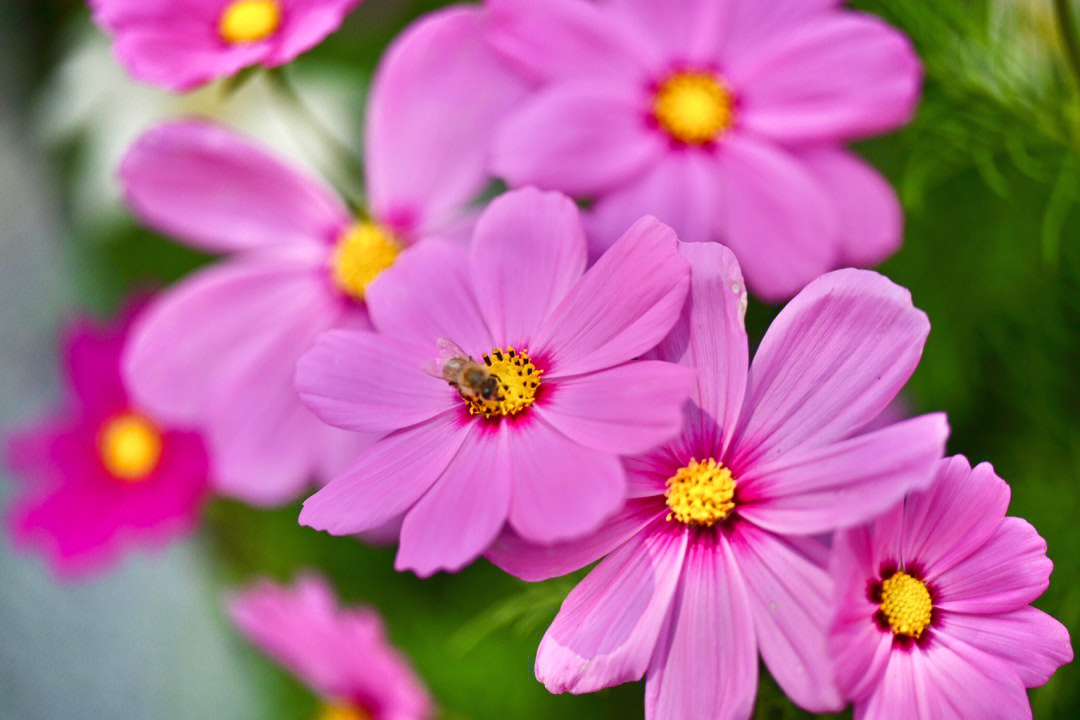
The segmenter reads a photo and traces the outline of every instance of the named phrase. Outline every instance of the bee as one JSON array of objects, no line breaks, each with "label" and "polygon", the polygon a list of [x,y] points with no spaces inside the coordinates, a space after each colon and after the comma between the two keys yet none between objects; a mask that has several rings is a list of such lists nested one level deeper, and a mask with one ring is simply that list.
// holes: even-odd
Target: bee
[{"label": "bee", "polygon": [[486,365],[473,359],[470,355],[455,343],[445,338],[440,338],[437,342],[440,357],[423,363],[423,370],[430,375],[444,380],[457,389],[462,398],[489,406],[502,401],[500,380]]}]

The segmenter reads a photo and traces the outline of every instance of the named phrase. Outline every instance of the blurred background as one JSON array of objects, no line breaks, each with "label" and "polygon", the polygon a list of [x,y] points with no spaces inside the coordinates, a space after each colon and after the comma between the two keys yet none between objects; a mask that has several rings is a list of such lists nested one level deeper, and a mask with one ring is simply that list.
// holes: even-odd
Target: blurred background
[{"label": "blurred background", "polygon": [[[897,187],[907,212],[906,244],[881,270],[909,289],[934,326],[922,363],[905,393],[913,411],[946,410],[953,428],[949,451],[992,464],[1013,486],[1011,513],[1028,518],[1047,540],[1055,569],[1049,591],[1036,603],[1080,635],[1080,332],[1080,51],[1074,40],[1080,6],[1060,0],[971,0],[961,3],[902,3],[862,0],[851,4],[881,15],[911,36],[926,67],[925,97],[916,120],[902,132],[858,147]],[[412,659],[449,720],[643,717],[640,683],[581,697],[551,696],[533,679],[532,664],[538,640],[576,577],[526,586],[481,561],[463,573],[424,581],[392,571],[393,551],[329,537],[295,524],[299,504],[271,513],[216,499],[199,534],[158,554],[142,552],[103,576],[73,585],[58,584],[38,556],[15,555],[6,534],[0,542],[0,719],[313,718],[317,706],[307,690],[235,635],[221,611],[220,593],[258,574],[290,580],[300,568],[321,568],[344,598],[377,606],[386,617],[392,639]],[[7,425],[39,417],[60,394],[55,335],[58,323],[81,308],[106,317],[131,290],[164,285],[207,260],[137,227],[119,204],[113,166],[127,144],[155,119],[184,113],[220,117],[316,170],[326,159],[258,77],[230,95],[218,84],[182,97],[134,84],[115,63],[82,2],[72,0],[0,3],[0,423]],[[367,0],[336,34],[289,68],[308,105],[351,147],[359,146],[364,88],[384,47],[412,18],[445,2]],[[1080,718],[1080,671],[1074,663],[1031,694],[1035,718]],[[803,718],[764,674],[756,718]],[[777,308],[752,303],[748,319],[752,339],[760,338]],[[0,505],[12,496],[13,481],[1,478]]]}]

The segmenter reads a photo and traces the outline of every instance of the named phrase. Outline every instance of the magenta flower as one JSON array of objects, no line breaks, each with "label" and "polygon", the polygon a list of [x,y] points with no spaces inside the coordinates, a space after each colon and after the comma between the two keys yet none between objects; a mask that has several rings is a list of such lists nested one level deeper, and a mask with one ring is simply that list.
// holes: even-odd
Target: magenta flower
[{"label": "magenta flower", "polygon": [[926,415],[868,432],[862,430],[889,404],[916,367],[930,326],[924,314],[912,306],[909,293],[873,271],[839,270],[813,281],[780,312],[749,366],[743,318],[746,296],[740,269],[731,251],[717,244],[684,243],[679,250],[691,263],[691,287],[683,317],[655,354],[697,369],[697,389],[679,438],[627,462],[631,501],[591,537],[541,548],[507,532],[487,554],[494,562],[526,581],[562,575],[606,556],[569,595],[539,647],[536,675],[553,692],[583,693],[646,677],[646,717],[652,720],[736,720],[750,718],[756,694],[759,652],[777,682],[796,703],[813,712],[837,711],[843,703],[832,681],[825,640],[832,587],[825,566],[828,549],[810,536],[866,521],[895,503],[909,488],[926,486],[943,451],[948,428],[942,414]]},{"label": "magenta flower", "polygon": [[[655,346],[676,322],[687,291],[688,267],[676,251],[675,233],[652,218],[641,219],[586,272],[586,242],[576,206],[563,195],[524,189],[494,199],[479,219],[470,249],[433,239],[400,259],[370,291],[367,303],[376,332],[335,331],[324,334],[298,365],[297,386],[305,402],[328,423],[359,432],[390,434],[360,454],[350,467],[305,503],[300,522],[339,535],[376,527],[404,513],[396,566],[425,576],[441,569],[456,571],[479,556],[506,526],[534,541],[549,543],[590,532],[623,503],[627,482],[617,455],[643,452],[677,432],[693,372],[674,364],[654,361],[629,362]],[[441,338],[450,340],[499,379],[498,400],[465,399],[445,380],[427,375],[422,367],[437,357]]]},{"label": "magenta flower", "polygon": [[230,76],[249,66],[260,65],[270,68],[284,65],[322,41],[339,27],[348,13],[360,4],[361,0],[143,0],[89,0],[95,22],[115,37],[114,51],[119,61],[137,79],[173,90],[184,91],[218,78]]},{"label": "magenta flower", "polygon": [[323,425],[298,401],[293,385],[294,364],[320,331],[336,327],[368,327],[362,301],[369,286],[410,245],[429,233],[462,234],[473,222],[466,205],[484,186],[485,123],[496,107],[513,97],[515,85],[496,69],[480,80],[471,73],[486,62],[477,33],[477,10],[441,12],[405,33],[388,52],[378,70],[370,99],[366,146],[368,208],[364,219],[358,219],[323,183],[291,169],[228,130],[199,121],[169,123],[151,130],[129,151],[120,171],[130,207],[149,225],[200,249],[228,254],[230,258],[197,273],[163,295],[139,321],[125,359],[125,371],[135,397],[160,415],[205,427],[222,490],[256,504],[274,504],[292,500],[313,478],[334,475],[366,440]]},{"label": "magenta flower", "polygon": [[672,226],[683,241],[719,241],[735,250],[753,292],[767,299],[787,298],[814,277],[837,266],[874,264],[895,252],[901,241],[902,212],[890,186],[876,171],[841,146],[848,141],[887,131],[908,121],[917,100],[921,79],[920,65],[906,38],[874,17],[837,8],[839,0],[678,0],[674,2],[557,0],[488,0],[490,41],[536,88],[530,99],[503,123],[495,143],[494,170],[512,185],[532,184],[596,200],[588,222],[595,253],[608,246],[630,222],[646,211]]},{"label": "magenta flower", "polygon": [[264,580],[229,599],[228,608],[235,625],[252,642],[312,688],[324,703],[323,720],[426,720],[433,716],[433,707],[427,692],[405,658],[390,645],[381,619],[376,611],[366,608],[341,608],[328,584],[316,576],[304,576],[291,588],[279,586]]},{"label": "magenta flower", "polygon": [[932,487],[913,494],[868,526],[837,534],[832,563],[836,613],[828,639],[842,696],[854,702],[857,720],[976,718],[1009,720],[1033,717],[1025,688],[1044,685],[1058,667],[1074,659],[1067,630],[1060,622],[1029,605],[1047,589],[1052,564],[1046,555],[1046,544],[1031,525],[1019,518],[1005,516],[1010,496],[1009,488],[987,462],[972,468],[961,455],[940,462]]},{"label": "magenta flower", "polygon": [[8,465],[25,482],[25,492],[12,507],[8,526],[18,545],[36,545],[49,559],[55,571],[63,577],[83,576],[114,564],[129,546],[159,546],[195,528],[208,490],[208,462],[200,436],[164,423],[131,401],[121,379],[119,364],[122,345],[129,326],[130,312],[110,326],[98,326],[86,317],[75,321],[63,333],[63,351],[71,393],[60,412],[34,426],[8,436]]}]

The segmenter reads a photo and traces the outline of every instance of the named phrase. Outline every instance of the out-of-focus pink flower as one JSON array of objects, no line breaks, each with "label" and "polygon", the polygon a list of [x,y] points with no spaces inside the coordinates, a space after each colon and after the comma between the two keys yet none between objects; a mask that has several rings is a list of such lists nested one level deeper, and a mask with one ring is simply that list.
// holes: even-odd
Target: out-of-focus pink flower
[{"label": "out-of-focus pink flower", "polygon": [[949,718],[1023,719],[1032,716],[1025,688],[1044,685],[1058,667],[1074,659],[1067,630],[1060,622],[1029,605],[1047,589],[1052,564],[1046,555],[1046,544],[1031,525],[1019,518],[1005,517],[1011,493],[987,462],[971,468],[966,458],[958,456],[940,462],[932,487],[915,493],[868,526],[836,534],[831,569],[835,584],[834,619],[828,639],[841,694],[855,703],[855,717],[861,720],[935,720]]},{"label": "out-of-focus pink flower", "polygon": [[671,225],[683,241],[720,241],[736,253],[753,292],[768,300],[788,297],[813,278],[837,266],[874,264],[895,252],[901,241],[902,213],[891,187],[874,169],[842,148],[843,143],[896,128],[909,119],[919,95],[921,67],[906,38],[874,17],[838,8],[838,0],[674,0],[614,0],[597,4],[586,0],[488,0],[487,37],[509,63],[535,84],[534,94],[502,125],[495,143],[494,170],[512,185],[532,184],[595,200],[588,226],[595,253],[608,246],[636,218],[646,212]]},{"label": "out-of-focus pink flower", "polygon": [[217,78],[230,76],[249,66],[260,65],[271,68],[285,64],[316,45],[338,29],[347,14],[360,4],[361,0],[162,0],[89,0],[95,22],[115,37],[114,51],[118,59],[137,79],[173,90],[184,91]]},{"label": "out-of-focus pink flower", "polygon": [[944,450],[947,428],[944,415],[926,415],[870,432],[862,430],[887,406],[917,366],[929,328],[926,316],[912,306],[909,293],[875,272],[839,270],[809,283],[779,314],[748,367],[748,344],[743,322],[746,298],[742,276],[732,253],[719,244],[684,243],[679,248],[691,263],[691,289],[681,321],[654,354],[698,369],[695,405],[688,405],[682,434],[670,443],[626,462],[631,496],[625,508],[593,535],[575,542],[537,547],[508,532],[492,547],[487,556],[508,571],[529,581],[558,576],[607,556],[570,594],[538,648],[536,674],[552,692],[589,692],[646,676],[646,717],[652,720],[740,720],[751,717],[756,691],[759,653],[780,686],[798,705],[814,712],[837,711],[843,704],[834,684],[825,640],[831,596],[826,547],[811,536],[862,523],[888,508],[913,487],[926,487]]},{"label": "out-of-focus pink flower", "polygon": [[478,10],[455,10],[437,14],[406,32],[388,52],[377,71],[369,104],[366,149],[368,201],[365,219],[358,219],[323,183],[289,168],[227,129],[199,121],[174,122],[152,129],[128,152],[120,172],[129,205],[144,222],[199,249],[229,254],[230,258],[195,274],[164,294],[139,320],[125,358],[125,372],[134,396],[161,416],[205,426],[221,490],[251,502],[273,505],[293,499],[315,476],[325,478],[339,471],[366,440],[321,424],[299,401],[293,387],[294,364],[320,331],[336,327],[369,327],[362,300],[382,272],[424,235],[460,235],[474,222],[467,205],[488,183],[484,167],[489,124],[503,103],[512,102],[518,85],[496,67],[479,79],[472,73],[493,63],[479,41]]},{"label": "out-of-focus pink flower", "polygon": [[[506,526],[535,541],[549,543],[588,533],[621,505],[627,486],[618,455],[644,452],[677,432],[694,373],[671,362],[631,361],[656,345],[677,321],[688,288],[688,263],[677,254],[675,233],[651,217],[640,220],[586,272],[586,241],[576,205],[565,196],[525,188],[496,198],[479,219],[470,248],[429,240],[392,266],[367,295],[374,332],[334,331],[323,334],[297,367],[297,385],[306,404],[328,423],[364,433],[391,433],[362,453],[346,471],[305,502],[300,522],[340,535],[375,527],[405,512],[396,567],[427,575],[441,569],[456,571],[479,556]],[[446,380],[425,374],[424,363],[437,357],[439,339],[449,339],[499,379],[500,402],[466,401]]]},{"label": "out-of-focus pink flower", "polygon": [[389,642],[381,619],[375,610],[361,607],[342,609],[328,584],[319,577],[309,575],[300,578],[292,587],[283,587],[264,580],[233,596],[228,603],[228,610],[236,626],[249,640],[313,689],[325,704],[324,719],[329,720],[426,720],[433,715],[432,703],[425,688],[406,660]]},{"label": "out-of-focus pink flower", "polygon": [[60,412],[36,425],[8,436],[8,465],[25,483],[25,493],[15,502],[9,517],[9,528],[18,544],[39,546],[60,576],[81,576],[115,563],[128,546],[158,546],[190,530],[197,524],[208,489],[208,463],[203,443],[198,435],[162,422],[129,398],[120,375],[120,355],[130,318],[130,312],[110,326],[100,326],[83,317],[66,328],[62,345],[71,394]]}]

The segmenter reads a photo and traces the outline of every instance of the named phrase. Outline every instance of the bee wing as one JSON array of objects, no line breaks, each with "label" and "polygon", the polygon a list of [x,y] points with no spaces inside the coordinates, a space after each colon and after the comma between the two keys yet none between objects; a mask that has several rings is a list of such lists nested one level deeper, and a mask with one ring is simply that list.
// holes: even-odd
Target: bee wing
[{"label": "bee wing", "polygon": [[446,359],[438,358],[436,359],[430,359],[423,362],[421,368],[425,373],[437,378],[443,379],[442,369]]},{"label": "bee wing", "polygon": [[443,368],[446,362],[451,359],[457,357],[470,357],[468,353],[455,343],[447,338],[439,338],[437,341],[438,357],[424,362],[421,366],[425,373],[441,379],[443,379]]},{"label": "bee wing", "polygon": [[439,338],[436,343],[439,353],[439,357],[444,361],[454,357],[458,357],[471,358],[470,354],[452,341],[446,338]]}]

